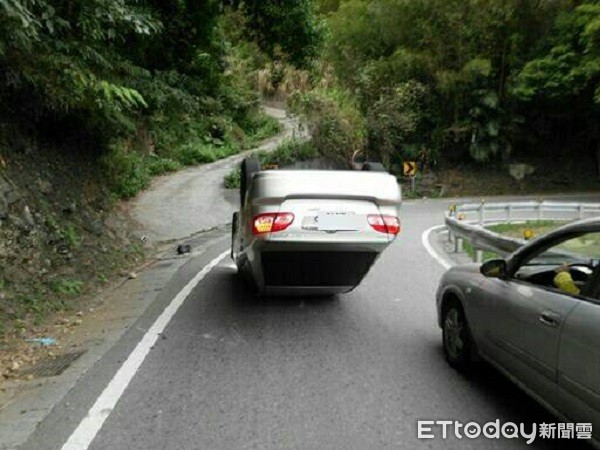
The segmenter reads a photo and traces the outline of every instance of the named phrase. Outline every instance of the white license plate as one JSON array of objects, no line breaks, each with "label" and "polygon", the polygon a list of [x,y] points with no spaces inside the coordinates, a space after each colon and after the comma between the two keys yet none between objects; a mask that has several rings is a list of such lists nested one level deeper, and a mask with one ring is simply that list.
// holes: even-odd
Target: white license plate
[{"label": "white license plate", "polygon": [[357,215],[353,213],[329,212],[322,212],[317,215],[316,219],[318,230],[323,231],[350,231],[359,230],[362,226],[366,218],[362,215]]}]

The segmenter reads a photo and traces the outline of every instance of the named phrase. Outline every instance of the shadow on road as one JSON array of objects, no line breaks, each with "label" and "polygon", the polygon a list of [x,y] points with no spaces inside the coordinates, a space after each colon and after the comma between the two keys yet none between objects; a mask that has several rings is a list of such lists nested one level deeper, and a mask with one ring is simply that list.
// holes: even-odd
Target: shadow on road
[{"label": "shadow on road", "polygon": [[[533,423],[539,425],[543,423],[556,424],[562,421],[555,417],[518,387],[511,381],[487,362],[481,361],[473,366],[468,373],[458,373],[460,377],[467,381],[472,389],[478,391],[499,411],[499,415],[510,417],[511,421],[517,424],[523,423],[528,433],[532,428]],[[585,441],[579,440],[543,439],[538,438],[529,446],[533,448],[548,449],[590,450],[593,448]],[[444,359],[443,349],[440,342],[437,352],[440,358]],[[455,371],[449,366],[449,370]]]},{"label": "shadow on road", "polygon": [[245,307],[253,307],[261,309],[278,308],[296,308],[300,306],[304,306],[313,308],[328,307],[335,305],[339,306],[340,298],[338,295],[310,296],[258,296],[248,284],[240,278],[234,268],[232,270],[222,274],[223,278],[223,282],[233,285],[232,300],[234,305]]}]

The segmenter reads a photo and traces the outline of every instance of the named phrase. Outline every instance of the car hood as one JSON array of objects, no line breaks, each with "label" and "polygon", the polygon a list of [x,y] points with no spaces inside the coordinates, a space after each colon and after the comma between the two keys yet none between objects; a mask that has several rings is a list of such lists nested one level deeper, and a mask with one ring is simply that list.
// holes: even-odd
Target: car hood
[{"label": "car hood", "polygon": [[473,286],[473,283],[477,285],[486,278],[480,273],[480,264],[474,263],[463,264],[452,267],[446,272],[440,281],[438,293],[444,291],[446,287],[451,285],[460,289],[465,286],[469,285]]}]

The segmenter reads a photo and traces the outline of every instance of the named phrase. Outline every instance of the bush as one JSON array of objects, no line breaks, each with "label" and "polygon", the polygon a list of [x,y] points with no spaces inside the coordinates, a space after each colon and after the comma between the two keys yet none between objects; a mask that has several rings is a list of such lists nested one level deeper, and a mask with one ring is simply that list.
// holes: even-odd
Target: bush
[{"label": "bush", "polygon": [[109,153],[105,155],[102,162],[109,179],[109,183],[112,191],[120,198],[129,198],[134,196],[149,184],[150,180],[150,173],[144,159],[143,155],[129,149],[122,143],[117,145],[113,145]]},{"label": "bush", "polygon": [[227,143],[217,147],[213,147],[213,151],[216,159],[221,159],[237,154],[241,149],[238,143]]},{"label": "bush", "polygon": [[367,115],[368,139],[368,147],[369,159],[382,161],[388,167],[392,161],[409,157],[413,158],[417,156],[411,149],[415,147],[419,148],[426,143],[428,139],[422,129],[424,118],[423,106],[426,89],[423,85],[417,82],[404,83],[393,89],[389,89],[386,95],[382,95],[369,111]]},{"label": "bush", "polygon": [[240,125],[248,136],[249,143],[246,143],[252,145],[257,142],[274,136],[281,131],[282,127],[278,120],[261,112],[256,112],[258,113],[253,115],[240,124]]},{"label": "bush", "polygon": [[177,159],[184,165],[191,165],[214,162],[217,158],[211,147],[205,146],[196,142],[188,143],[180,147],[176,155]]},{"label": "bush", "polygon": [[165,158],[155,157],[148,163],[148,168],[150,175],[155,176],[170,172],[173,172],[181,168],[181,164],[178,162],[169,158]]},{"label": "bush", "polygon": [[262,165],[272,165],[283,166],[291,164],[297,161],[304,161],[321,156],[314,145],[311,141],[301,140],[292,138],[283,141],[274,152],[260,152],[255,155],[260,161]]},{"label": "bush", "polygon": [[78,280],[62,279],[55,279],[50,282],[50,287],[55,293],[62,294],[72,295],[72,296],[80,294],[84,285],[83,281]]},{"label": "bush", "polygon": [[290,109],[302,119],[307,125],[312,138],[312,143],[318,150],[321,155],[331,159],[341,161],[350,165],[354,155],[363,151],[365,147],[366,129],[364,119],[346,92],[332,90],[325,93],[315,91],[308,93],[296,93],[289,101]]},{"label": "bush", "polygon": [[241,170],[238,166],[238,168],[236,168],[231,172],[227,175],[225,176],[224,183],[226,188],[229,189],[239,189],[241,184]]}]

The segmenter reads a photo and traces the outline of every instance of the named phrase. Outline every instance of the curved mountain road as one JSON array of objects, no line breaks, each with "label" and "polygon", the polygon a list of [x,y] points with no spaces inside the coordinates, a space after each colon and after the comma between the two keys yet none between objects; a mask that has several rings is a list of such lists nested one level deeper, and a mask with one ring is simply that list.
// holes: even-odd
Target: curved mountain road
[{"label": "curved mountain road", "polygon": [[[125,449],[308,449],[467,449],[560,448],[561,441],[537,439],[529,446],[524,439],[499,439],[443,437],[438,427],[435,439],[417,439],[418,420],[450,420],[483,424],[495,421],[534,424],[558,422],[500,374],[484,365],[467,378],[451,369],[444,360],[433,298],[444,267],[453,263],[439,254],[438,224],[443,223],[443,212],[457,199],[406,201],[401,210],[402,232],[354,292],[328,299],[302,298],[255,298],[238,279],[235,266],[228,257],[229,237],[225,227],[237,205],[237,191],[224,189],[223,178],[245,155],[237,156],[163,177],[132,202],[132,215],[151,239],[163,242],[195,235],[198,253],[177,258],[165,257],[135,280],[139,286],[122,304],[135,303],[139,314],[114,341],[101,339],[96,343],[107,347],[95,356],[90,348],[90,365],[80,372],[52,407],[48,407],[21,448],[50,450]],[[297,132],[297,125],[281,110],[267,109],[285,123],[285,132],[260,147],[265,150],[274,149],[283,138]],[[40,392],[41,398],[53,390],[51,379]],[[19,413],[13,405],[11,419],[18,424]],[[34,406],[32,411],[21,411],[28,417],[37,414]],[[568,448],[573,449],[582,442],[570,442]],[[212,227],[219,227],[207,233],[196,233]]]},{"label": "curved mountain road", "polygon": [[[430,254],[421,241],[423,232],[441,223],[444,209],[457,200],[424,200],[404,203],[401,215],[404,230],[355,291],[330,299],[292,298],[255,299],[238,281],[235,267],[228,258],[216,258],[228,250],[228,237],[215,241],[204,254],[190,259],[167,285],[152,307],[65,397],[22,448],[27,449],[345,449],[467,449],[560,448],[560,441],[537,439],[529,446],[523,439],[443,438],[438,428],[436,440],[417,439],[417,420],[452,420],[483,423],[494,421],[524,423],[558,422],[497,372],[484,365],[470,377],[461,376],[444,362],[433,297],[444,268]],[[165,328],[144,344],[161,319]],[[215,267],[200,273],[212,259]],[[187,298],[180,293],[190,288]]]},{"label": "curved mountain road", "polygon": [[239,198],[236,190],[229,190],[224,188],[224,178],[243,158],[256,151],[273,151],[284,139],[294,136],[302,136],[296,120],[287,116],[285,110],[264,106],[264,111],[281,122],[284,128],[280,134],[266,141],[256,148],[212,163],[194,167],[157,178],[148,189],[130,202],[130,215],[149,239],[155,242],[185,238],[202,231],[230,222],[232,214],[237,208]]}]

